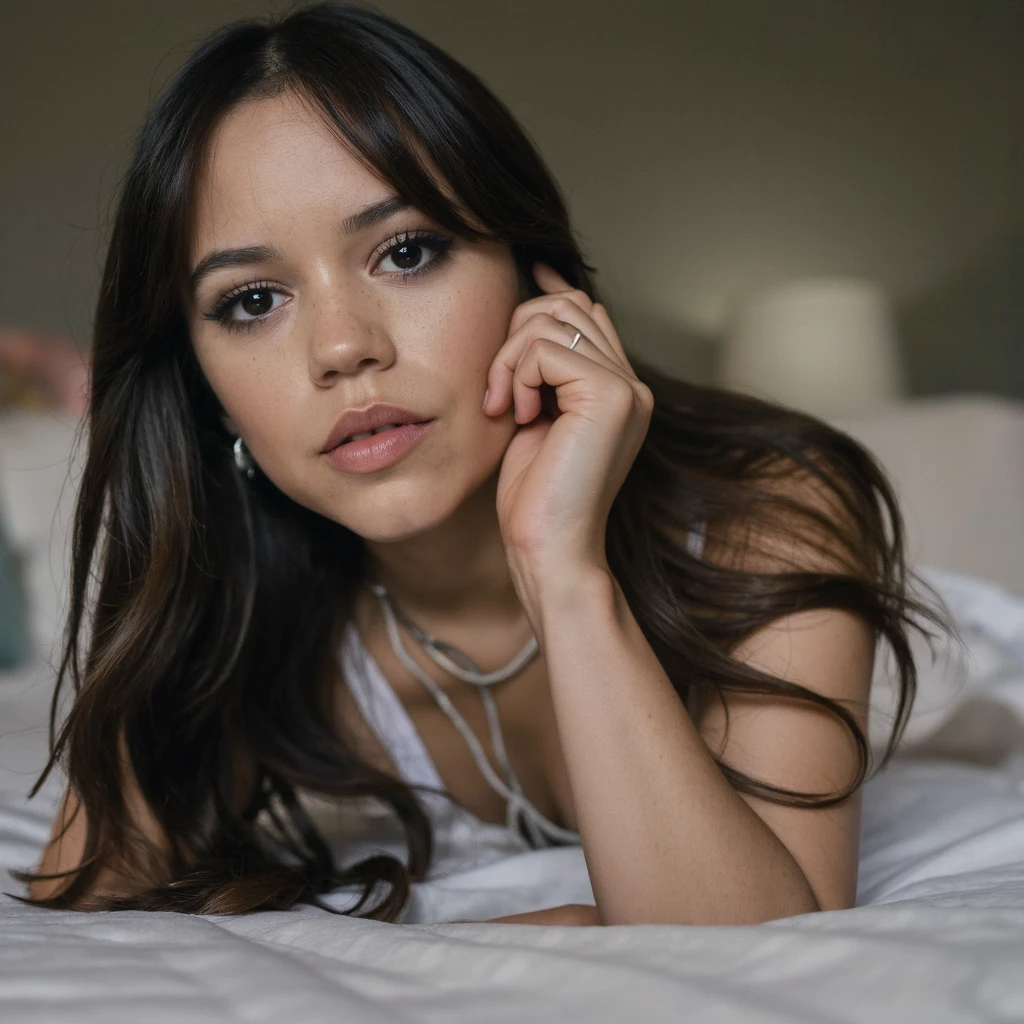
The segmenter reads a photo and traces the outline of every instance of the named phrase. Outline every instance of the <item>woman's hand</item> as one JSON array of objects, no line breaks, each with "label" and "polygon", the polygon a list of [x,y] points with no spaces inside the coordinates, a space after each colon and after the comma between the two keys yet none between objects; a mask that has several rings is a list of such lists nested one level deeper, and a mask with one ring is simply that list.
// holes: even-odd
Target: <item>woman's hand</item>
[{"label": "woman's hand", "polygon": [[[521,425],[506,450],[498,479],[497,510],[506,553],[529,566],[529,574],[565,574],[595,567],[606,569],[605,532],[610,508],[646,436],[654,402],[649,388],[635,376],[605,307],[572,287],[548,264],[534,264],[536,282],[547,294],[523,302],[514,310],[507,339],[490,366],[485,413],[495,417],[514,407],[515,421]],[[574,349],[568,350],[577,331],[583,333]]]}]

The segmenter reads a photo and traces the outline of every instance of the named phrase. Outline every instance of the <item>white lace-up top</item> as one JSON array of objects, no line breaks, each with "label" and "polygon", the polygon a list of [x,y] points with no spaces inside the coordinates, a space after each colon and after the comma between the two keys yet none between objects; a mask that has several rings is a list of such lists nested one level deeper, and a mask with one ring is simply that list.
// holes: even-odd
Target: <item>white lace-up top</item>
[{"label": "white lace-up top", "polygon": [[[344,679],[364,719],[390,757],[402,779],[411,785],[425,785],[444,791],[444,783],[412,719],[361,638],[353,622],[348,624],[340,653]],[[433,878],[483,865],[534,848],[522,833],[505,825],[486,822],[439,793],[417,791],[434,826],[435,853],[429,877]],[[300,789],[296,795],[331,847],[341,868],[353,864],[375,852],[387,852],[404,861],[408,859],[403,832],[391,809],[372,798],[342,801]],[[703,550],[703,532],[693,532],[688,539],[689,550],[698,558]],[[579,834],[570,832],[578,844]]]}]

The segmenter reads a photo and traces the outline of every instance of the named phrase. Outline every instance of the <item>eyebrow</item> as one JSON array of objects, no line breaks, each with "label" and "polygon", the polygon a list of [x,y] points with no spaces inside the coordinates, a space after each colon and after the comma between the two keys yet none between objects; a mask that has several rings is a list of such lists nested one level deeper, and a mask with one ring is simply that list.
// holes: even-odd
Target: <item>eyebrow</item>
[{"label": "eyebrow", "polygon": [[[191,295],[195,295],[202,280],[214,272],[225,268],[272,261],[281,259],[282,253],[277,247],[268,245],[254,245],[211,252],[202,258],[190,275],[189,284]],[[380,223],[399,211],[411,207],[411,203],[397,194],[393,194],[347,217],[342,221],[341,230],[343,235],[351,235]]]}]

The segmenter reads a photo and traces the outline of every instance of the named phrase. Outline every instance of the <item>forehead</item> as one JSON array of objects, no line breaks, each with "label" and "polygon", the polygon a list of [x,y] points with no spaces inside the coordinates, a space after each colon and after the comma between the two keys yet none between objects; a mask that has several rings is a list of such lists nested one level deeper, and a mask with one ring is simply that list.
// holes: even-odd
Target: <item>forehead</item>
[{"label": "forehead", "polygon": [[251,240],[253,230],[305,223],[307,218],[321,216],[328,207],[340,216],[394,191],[359,160],[325,122],[323,116],[290,91],[274,97],[245,101],[228,111],[212,133],[195,189],[193,234],[196,250],[223,243]]}]

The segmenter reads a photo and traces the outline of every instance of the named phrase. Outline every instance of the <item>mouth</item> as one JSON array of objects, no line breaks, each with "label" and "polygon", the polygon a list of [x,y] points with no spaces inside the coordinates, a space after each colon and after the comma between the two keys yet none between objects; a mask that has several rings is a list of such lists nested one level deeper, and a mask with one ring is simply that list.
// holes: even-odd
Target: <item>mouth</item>
[{"label": "mouth", "polygon": [[400,461],[430,433],[434,419],[398,424],[385,424],[375,430],[353,434],[325,453],[325,457],[334,468],[347,474],[362,475],[385,469]]},{"label": "mouth", "polygon": [[337,421],[327,438],[321,451],[325,453],[335,450],[340,447],[359,443],[369,437],[386,434],[404,427],[421,425],[430,420],[418,412],[392,404],[378,402],[364,409],[349,409]]},{"label": "mouth", "polygon": [[431,420],[424,420],[422,421],[411,421],[407,423],[393,423],[385,424],[370,431],[358,432],[347,436],[332,450],[370,437],[379,435],[408,426],[419,426],[433,421]]}]

